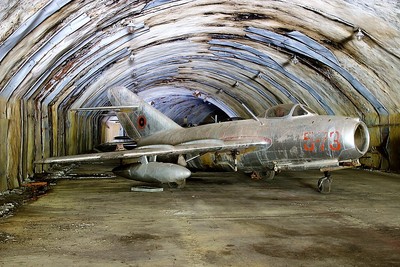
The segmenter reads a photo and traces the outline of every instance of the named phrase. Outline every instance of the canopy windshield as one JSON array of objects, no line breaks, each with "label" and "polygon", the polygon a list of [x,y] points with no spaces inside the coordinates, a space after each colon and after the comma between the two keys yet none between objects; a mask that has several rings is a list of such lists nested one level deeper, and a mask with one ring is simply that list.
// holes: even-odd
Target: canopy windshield
[{"label": "canopy windshield", "polygon": [[294,117],[307,115],[314,114],[316,113],[309,108],[305,106],[298,104],[282,104],[270,108],[266,111],[265,116],[265,118],[276,118],[289,116],[289,115]]}]

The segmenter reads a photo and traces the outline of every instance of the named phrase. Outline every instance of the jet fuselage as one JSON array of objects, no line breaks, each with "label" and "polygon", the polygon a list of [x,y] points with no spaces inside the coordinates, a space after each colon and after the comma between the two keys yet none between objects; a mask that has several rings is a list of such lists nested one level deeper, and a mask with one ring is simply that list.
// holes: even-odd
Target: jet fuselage
[{"label": "jet fuselage", "polygon": [[[305,116],[280,118],[259,118],[260,121],[250,120],[217,123],[188,128],[173,129],[142,138],[138,142],[139,147],[157,144],[177,145],[184,143],[200,141],[205,142],[212,142],[220,140],[225,142],[250,141],[265,141],[267,145],[256,148],[249,148],[233,156],[231,152],[225,153],[208,153],[189,162],[189,167],[200,169],[225,169],[233,164],[234,159],[236,156],[238,170],[246,171],[278,168],[283,169],[307,169],[315,168],[315,162],[322,168],[336,166],[341,162],[361,157],[368,148],[368,132],[366,126],[358,119],[345,117],[309,115]],[[223,164],[230,161],[231,165]]]}]

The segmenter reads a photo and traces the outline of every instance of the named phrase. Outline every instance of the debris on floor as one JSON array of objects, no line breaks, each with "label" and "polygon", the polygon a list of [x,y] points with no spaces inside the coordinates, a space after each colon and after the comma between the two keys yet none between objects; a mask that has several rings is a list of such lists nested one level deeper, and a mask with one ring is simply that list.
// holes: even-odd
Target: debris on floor
[{"label": "debris on floor", "polygon": [[133,186],[132,188],[131,186],[131,191],[136,192],[162,192],[163,190],[163,188],[161,187],[145,186]]},{"label": "debris on floor", "polygon": [[18,207],[31,200],[36,200],[40,196],[46,193],[49,189],[49,182],[29,182],[24,184],[19,188],[2,192],[0,192],[0,218],[7,216],[12,216],[13,213]]}]

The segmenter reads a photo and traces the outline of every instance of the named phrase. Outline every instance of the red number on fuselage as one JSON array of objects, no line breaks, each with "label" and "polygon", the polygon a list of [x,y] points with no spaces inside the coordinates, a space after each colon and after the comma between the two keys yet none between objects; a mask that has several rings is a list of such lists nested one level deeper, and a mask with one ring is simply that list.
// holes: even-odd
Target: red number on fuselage
[{"label": "red number on fuselage", "polygon": [[312,138],[313,132],[304,132],[304,138],[303,140],[307,142],[305,143],[304,143],[303,147],[305,151],[314,151],[315,147],[315,144]]},{"label": "red number on fuselage", "polygon": [[304,132],[303,139],[304,142],[303,147],[304,151],[313,151],[318,152],[315,150],[316,144],[317,143],[319,143],[319,151],[324,153],[325,149],[325,145],[327,141],[329,144],[329,149],[333,151],[339,151],[341,148],[340,138],[340,134],[339,131],[325,132],[316,132],[316,133],[309,131],[311,132]]},{"label": "red number on fuselage", "polygon": [[330,149],[334,151],[339,151],[341,149],[341,145],[339,140],[340,136],[339,132],[337,131],[333,131],[335,132],[330,132],[330,136],[329,134],[330,139],[334,136],[332,143],[329,145]]}]

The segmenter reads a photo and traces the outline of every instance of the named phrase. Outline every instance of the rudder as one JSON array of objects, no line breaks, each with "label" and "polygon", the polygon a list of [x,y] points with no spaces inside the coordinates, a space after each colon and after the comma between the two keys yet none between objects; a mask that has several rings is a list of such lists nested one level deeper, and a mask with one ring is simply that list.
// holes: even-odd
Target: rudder
[{"label": "rudder", "polygon": [[134,105],[139,107],[132,109],[124,109],[118,112],[117,113],[117,117],[124,128],[128,136],[135,140],[152,135],[158,132],[173,129],[182,128],[178,124],[147,103],[142,99],[124,86],[118,86],[108,90],[108,97],[113,106],[125,106]]}]

